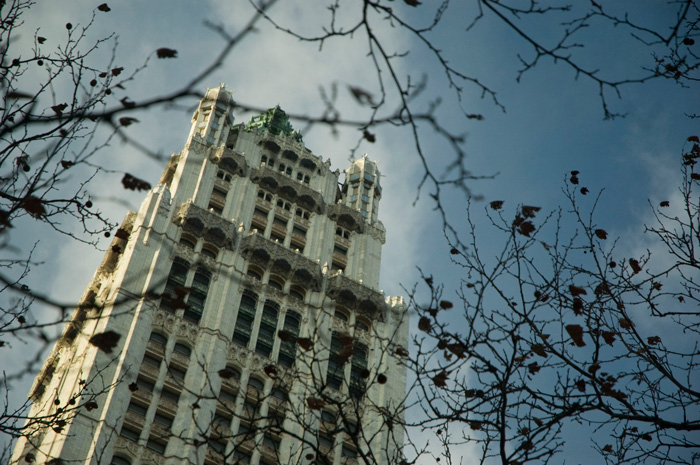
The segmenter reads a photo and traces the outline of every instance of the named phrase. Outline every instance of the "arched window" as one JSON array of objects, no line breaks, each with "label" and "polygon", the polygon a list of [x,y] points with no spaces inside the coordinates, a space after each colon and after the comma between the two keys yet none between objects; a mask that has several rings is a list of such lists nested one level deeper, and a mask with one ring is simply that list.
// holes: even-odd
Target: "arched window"
[{"label": "arched window", "polygon": [[204,247],[203,245],[201,252],[202,254],[211,258],[216,259],[218,255],[218,250],[214,247],[210,245],[205,245]]},{"label": "arched window", "polygon": [[248,382],[248,387],[256,390],[261,392],[264,391],[264,382],[261,380],[255,377],[251,376]]},{"label": "arched window", "polygon": [[337,318],[340,320],[345,321],[347,322],[349,318],[347,313],[343,310],[339,309],[336,309],[334,314],[335,318]]},{"label": "arched window", "polygon": [[191,354],[191,349],[183,344],[179,343],[176,343],[173,350],[174,352],[182,355],[185,357],[189,358]]},{"label": "arched window", "polygon": [[116,456],[115,458],[114,456],[110,462],[110,465],[131,465],[131,461],[127,459],[122,457]]},{"label": "arched window", "polygon": [[293,298],[303,302],[304,301],[305,293],[303,289],[297,286],[290,288],[289,296]]},{"label": "arched window", "polygon": [[275,303],[270,301],[267,301],[264,306],[258,334],[258,338],[255,349],[257,353],[266,357],[269,357],[272,352],[277,325],[278,313],[279,306]]},{"label": "arched window", "polygon": [[343,361],[340,356],[340,353],[343,349],[343,344],[338,336],[337,332],[334,332],[331,339],[331,344],[329,356],[326,384],[331,388],[339,391],[343,383],[344,376]]},{"label": "arched window", "polygon": [[250,340],[253,324],[255,317],[257,302],[257,296],[251,292],[245,291],[240,301],[235,327],[233,338],[232,338],[234,342],[243,346],[247,346]]},{"label": "arched window", "polygon": [[368,349],[366,345],[360,343],[356,343],[353,352],[351,367],[350,389],[350,393],[353,398],[357,399],[361,398],[365,390],[365,381],[369,375],[368,370]]},{"label": "arched window", "polygon": [[276,276],[275,277],[271,277],[268,281],[269,286],[271,287],[279,290],[283,290],[284,286],[284,281],[280,278]]},{"label": "arched window", "polygon": [[190,264],[186,261],[179,258],[175,258],[166,282],[166,284],[161,303],[161,307],[173,314],[177,309],[184,307],[184,298],[186,293],[184,290]]},{"label": "arched window", "polygon": [[247,272],[247,276],[249,276],[257,280],[261,280],[262,279],[262,275],[263,273],[261,269],[252,265],[249,265]]},{"label": "arched window", "polygon": [[356,328],[361,330],[364,331],[369,331],[369,325],[365,320],[357,319],[355,324]]},{"label": "arched window", "polygon": [[198,324],[201,319],[210,283],[211,275],[206,269],[199,268],[195,274],[192,284],[192,288],[187,303],[187,308],[184,314],[184,318],[187,320]]},{"label": "arched window", "polygon": [[156,332],[152,332],[149,337],[149,341],[151,341],[156,344],[161,346],[165,346],[167,343],[167,337],[161,334]]},{"label": "arched window", "polygon": [[196,240],[194,238],[184,235],[180,239],[179,243],[182,245],[191,249],[194,249],[196,244]]},{"label": "arched window", "polygon": [[294,364],[296,351],[295,344],[295,340],[299,333],[301,318],[301,316],[297,313],[288,309],[284,322],[284,330],[292,336],[289,339],[281,342],[279,351],[278,362],[285,367],[290,367]]}]

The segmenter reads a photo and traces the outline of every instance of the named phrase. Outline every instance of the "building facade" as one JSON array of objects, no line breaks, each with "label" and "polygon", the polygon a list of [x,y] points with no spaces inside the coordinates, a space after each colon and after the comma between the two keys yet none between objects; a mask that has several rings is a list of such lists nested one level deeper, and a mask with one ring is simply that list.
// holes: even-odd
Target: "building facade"
[{"label": "building facade", "polygon": [[208,90],[193,116],[191,131],[183,151],[173,155],[157,186],[149,190],[139,211],[128,213],[65,331],[53,349],[30,392],[32,418],[46,418],[27,425],[32,435],[17,442],[12,463],[38,462],[112,464],[321,464],[338,465],[399,463],[401,453],[406,370],[401,361],[408,339],[407,314],[401,297],[388,297],[378,290],[381,250],[386,234],[377,212],[382,192],[377,164],[365,158],[352,162],[341,183],[341,173],[307,149],[279,106],[251,119],[247,124],[234,124],[232,95],[223,86]]}]

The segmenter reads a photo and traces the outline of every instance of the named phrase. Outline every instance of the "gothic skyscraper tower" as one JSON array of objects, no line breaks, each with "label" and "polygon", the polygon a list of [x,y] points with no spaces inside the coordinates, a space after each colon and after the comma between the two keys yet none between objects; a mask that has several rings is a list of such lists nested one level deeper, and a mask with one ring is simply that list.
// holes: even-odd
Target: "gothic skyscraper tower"
[{"label": "gothic skyscraper tower", "polygon": [[223,86],[209,90],[195,112],[185,149],[173,155],[158,185],[149,191],[139,211],[128,213],[74,314],[31,389],[32,418],[53,418],[52,422],[30,424],[31,435],[18,441],[12,463],[24,463],[29,455],[39,462],[110,464],[333,464],[387,464],[399,461],[403,437],[401,427],[407,370],[400,360],[408,341],[408,321],[401,297],[386,297],[378,288],[381,251],[386,233],[378,217],[382,189],[377,164],[366,157],[353,162],[341,181],[339,172],[330,170],[330,163],[311,153],[278,106],[242,124],[233,124],[233,96]]}]

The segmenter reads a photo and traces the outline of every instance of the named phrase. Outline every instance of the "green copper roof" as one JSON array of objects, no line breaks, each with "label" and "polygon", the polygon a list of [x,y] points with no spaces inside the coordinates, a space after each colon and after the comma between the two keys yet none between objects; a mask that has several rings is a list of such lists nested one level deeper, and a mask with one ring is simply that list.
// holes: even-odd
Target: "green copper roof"
[{"label": "green copper roof", "polygon": [[295,131],[289,121],[287,114],[278,105],[266,111],[257,116],[253,116],[245,127],[246,130],[256,130],[261,131],[266,130],[275,135],[293,136],[297,142],[302,142],[302,137],[299,131]]}]

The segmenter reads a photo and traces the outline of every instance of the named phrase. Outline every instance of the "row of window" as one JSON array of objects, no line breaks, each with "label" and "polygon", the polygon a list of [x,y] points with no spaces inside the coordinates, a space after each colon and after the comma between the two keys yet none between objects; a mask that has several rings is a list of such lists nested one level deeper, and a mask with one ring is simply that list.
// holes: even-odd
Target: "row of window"
[{"label": "row of window", "polygon": [[[276,206],[287,211],[291,213],[291,212],[294,207],[295,215],[298,217],[309,221],[310,216],[310,212],[300,207],[296,207],[291,203],[280,198],[277,198],[276,202]],[[266,202],[271,204],[274,200],[274,195],[261,189],[259,189],[257,195],[258,198]]]},{"label": "row of window", "polygon": [[190,279],[190,263],[176,256],[167,279],[165,288],[161,302],[161,308],[171,313],[179,313],[179,309],[184,309],[183,316],[188,321],[198,324],[201,319],[211,279],[211,273],[204,268],[198,267],[194,272]]},{"label": "row of window", "polygon": [[[293,178],[293,174],[294,172],[293,167],[290,163],[276,160],[272,157],[268,157],[266,154],[261,157],[261,165],[273,168],[277,165],[277,170],[281,173]],[[296,179],[301,182],[308,184],[310,183],[310,176],[301,170],[296,170]],[[315,167],[312,162],[304,159],[299,165],[312,171]],[[313,167],[309,166],[313,164]]]}]

